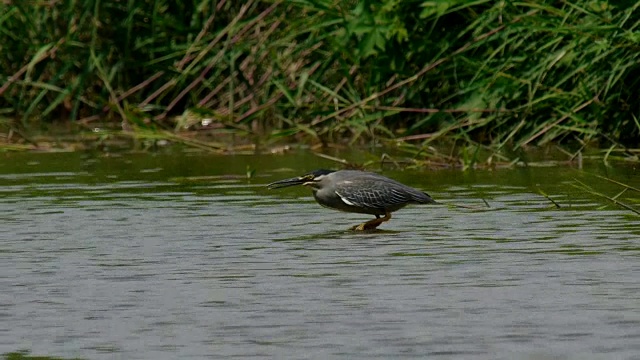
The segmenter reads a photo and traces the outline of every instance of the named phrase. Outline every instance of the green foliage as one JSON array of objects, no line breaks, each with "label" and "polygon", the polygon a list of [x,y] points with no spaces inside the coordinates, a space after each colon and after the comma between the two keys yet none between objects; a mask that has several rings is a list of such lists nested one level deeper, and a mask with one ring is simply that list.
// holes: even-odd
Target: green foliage
[{"label": "green foliage", "polygon": [[391,0],[371,1],[302,0],[241,2],[194,0],[178,3],[166,0],[136,1],[65,0],[56,2],[16,2],[0,4],[0,77],[0,114],[27,128],[62,118],[83,124],[98,117],[105,123],[135,131],[182,132],[203,127],[213,134],[227,131],[268,141],[307,140],[325,143],[346,140],[352,143],[399,138],[412,144],[404,148],[415,154],[431,153],[433,144],[448,143],[466,166],[482,161],[478,148],[494,153],[555,141],[573,142],[581,146],[594,142],[620,147],[640,140],[638,123],[640,83],[640,16],[637,3],[588,0],[575,2],[529,1],[524,2]]}]

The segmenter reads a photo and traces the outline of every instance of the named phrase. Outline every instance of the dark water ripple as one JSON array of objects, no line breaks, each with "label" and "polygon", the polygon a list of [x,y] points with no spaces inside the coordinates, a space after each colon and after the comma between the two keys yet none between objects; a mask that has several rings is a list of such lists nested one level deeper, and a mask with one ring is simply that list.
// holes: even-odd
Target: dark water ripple
[{"label": "dark water ripple", "polygon": [[366,218],[322,209],[309,197],[295,198],[279,193],[265,193],[261,186],[231,181],[212,185],[130,181],[90,185],[73,183],[8,185],[1,189],[0,283],[0,353],[25,349],[39,354],[100,359],[218,358],[440,358],[507,359],[596,358],[637,359],[640,352],[640,221],[622,210],[601,211],[593,200],[557,198],[570,206],[555,210],[541,197],[517,186],[450,187],[432,194],[443,202],[472,203],[482,194],[493,207],[483,212],[443,207],[410,207],[398,212],[379,232],[359,234],[345,230]]}]

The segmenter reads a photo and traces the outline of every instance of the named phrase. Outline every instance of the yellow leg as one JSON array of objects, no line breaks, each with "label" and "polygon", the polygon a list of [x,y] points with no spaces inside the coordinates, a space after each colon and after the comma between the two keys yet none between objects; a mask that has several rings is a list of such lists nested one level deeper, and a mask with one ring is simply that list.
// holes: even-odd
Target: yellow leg
[{"label": "yellow leg", "polygon": [[390,220],[391,218],[391,213],[387,212],[384,217],[380,218],[379,216],[376,216],[376,219],[371,220],[361,224],[353,227],[352,229],[358,231],[370,230],[375,229],[382,223]]}]

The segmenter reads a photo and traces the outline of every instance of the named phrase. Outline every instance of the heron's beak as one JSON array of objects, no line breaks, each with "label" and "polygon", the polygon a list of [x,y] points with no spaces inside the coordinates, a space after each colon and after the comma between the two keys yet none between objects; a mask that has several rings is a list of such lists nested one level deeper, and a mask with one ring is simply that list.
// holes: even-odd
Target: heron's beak
[{"label": "heron's beak", "polygon": [[297,185],[301,185],[308,181],[309,180],[303,177],[294,177],[296,178],[292,178],[280,180],[269,184],[266,186],[270,189],[274,189],[287,187]]}]

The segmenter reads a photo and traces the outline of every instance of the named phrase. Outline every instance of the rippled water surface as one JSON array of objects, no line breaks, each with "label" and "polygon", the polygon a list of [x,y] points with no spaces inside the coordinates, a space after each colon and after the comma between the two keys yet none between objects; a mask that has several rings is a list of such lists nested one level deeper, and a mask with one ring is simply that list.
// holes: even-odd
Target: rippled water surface
[{"label": "rippled water surface", "polygon": [[[133,155],[110,159],[67,154],[4,154],[0,166],[0,353],[22,350],[44,355],[98,359],[254,358],[298,359],[449,358],[498,359],[640,359],[640,217],[572,186],[577,179],[612,197],[623,188],[590,175],[604,172],[597,167],[585,170],[550,168],[471,172],[383,172],[387,175],[427,191],[440,202],[485,207],[483,198],[492,208],[480,211],[440,206],[411,206],[399,211],[375,233],[356,233],[346,229],[369,218],[320,208],[304,188],[265,190],[265,183],[331,164],[312,156],[282,157],[208,157],[200,155]],[[636,187],[640,182],[635,170],[625,168],[605,174]],[[638,195],[629,190],[619,199],[635,207]],[[246,166],[257,171],[251,181],[245,180]],[[539,191],[550,195],[562,207],[556,208]]]}]

